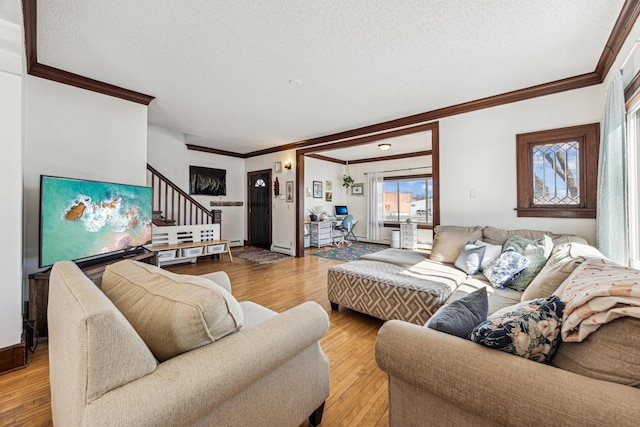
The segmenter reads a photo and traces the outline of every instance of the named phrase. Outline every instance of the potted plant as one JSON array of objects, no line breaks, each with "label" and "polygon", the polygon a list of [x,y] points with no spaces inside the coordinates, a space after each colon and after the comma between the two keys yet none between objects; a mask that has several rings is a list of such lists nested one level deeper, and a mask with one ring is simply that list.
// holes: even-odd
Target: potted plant
[{"label": "potted plant", "polygon": [[316,214],[313,210],[309,209],[306,210],[309,212],[310,221],[315,222],[319,219],[318,218]]},{"label": "potted plant", "polygon": [[343,181],[342,186],[348,189],[348,188],[354,184],[354,180],[350,175],[346,174],[347,175],[343,175],[342,179]]}]

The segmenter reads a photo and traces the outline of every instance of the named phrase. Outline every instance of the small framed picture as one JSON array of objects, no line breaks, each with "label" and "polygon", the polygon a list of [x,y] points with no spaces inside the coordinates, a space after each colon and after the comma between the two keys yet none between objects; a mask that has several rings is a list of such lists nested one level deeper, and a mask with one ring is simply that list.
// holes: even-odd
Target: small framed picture
[{"label": "small framed picture", "polygon": [[330,180],[326,180],[325,183],[326,191],[332,191],[332,181]]},{"label": "small framed picture", "polygon": [[312,198],[312,189],[310,187],[306,187],[305,190],[306,190],[305,192],[305,196],[310,198],[311,196]]},{"label": "small framed picture", "polygon": [[325,199],[327,202],[331,202],[332,200],[332,192],[327,192],[325,193],[326,195]]},{"label": "small framed picture", "polygon": [[280,162],[275,162],[275,172],[281,172],[282,170],[282,163]]},{"label": "small framed picture", "polygon": [[320,181],[313,181],[313,198],[322,198],[323,189],[322,186],[322,182]]},{"label": "small framed picture", "polygon": [[293,203],[294,199],[293,192],[294,194],[294,182],[292,181],[287,181],[286,184],[286,202],[289,203]]},{"label": "small framed picture", "polygon": [[353,184],[352,189],[352,195],[355,195],[360,196],[364,195],[364,185],[363,183],[359,183],[357,184]]}]

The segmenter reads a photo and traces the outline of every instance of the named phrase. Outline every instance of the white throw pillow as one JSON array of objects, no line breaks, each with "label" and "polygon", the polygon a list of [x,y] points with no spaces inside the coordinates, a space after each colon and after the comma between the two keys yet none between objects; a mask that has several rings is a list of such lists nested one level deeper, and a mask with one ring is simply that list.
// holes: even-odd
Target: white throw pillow
[{"label": "white throw pillow", "polygon": [[480,246],[485,246],[486,250],[480,267],[480,271],[484,271],[487,267],[501,255],[502,251],[502,245],[496,245],[484,242],[480,240],[476,240],[473,245]]}]

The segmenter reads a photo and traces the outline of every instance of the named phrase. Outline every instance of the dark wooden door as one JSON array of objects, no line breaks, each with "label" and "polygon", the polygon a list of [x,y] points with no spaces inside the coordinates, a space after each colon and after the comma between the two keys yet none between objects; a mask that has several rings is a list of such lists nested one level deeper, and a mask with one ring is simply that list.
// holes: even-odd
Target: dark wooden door
[{"label": "dark wooden door", "polygon": [[248,193],[248,223],[249,227],[248,236],[250,245],[267,249],[270,249],[271,243],[271,191],[271,170],[262,170],[264,171],[248,172],[248,182],[249,186]]}]

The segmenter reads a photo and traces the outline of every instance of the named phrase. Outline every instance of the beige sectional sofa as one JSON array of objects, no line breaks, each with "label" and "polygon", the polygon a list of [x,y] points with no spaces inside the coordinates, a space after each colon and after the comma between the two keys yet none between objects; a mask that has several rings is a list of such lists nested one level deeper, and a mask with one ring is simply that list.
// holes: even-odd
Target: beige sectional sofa
[{"label": "beige sectional sofa", "polygon": [[[520,426],[524,425],[575,426],[638,426],[640,416],[640,319],[624,316],[604,324],[581,342],[561,342],[548,364],[538,362],[417,324],[396,320],[387,321],[379,331],[375,352],[377,365],[389,375],[389,426]],[[489,315],[502,307],[523,301],[548,297],[552,294],[566,296],[562,290],[576,281],[579,265],[614,265],[595,249],[580,242],[580,238],[554,235],[555,249],[544,267],[524,292],[495,290],[489,293]],[[435,247],[439,237],[450,239],[444,247],[434,248],[439,255],[457,251],[454,240],[468,240],[470,229],[465,227],[442,227],[436,229]],[[505,236],[521,233],[530,238],[537,238],[541,232],[526,230],[509,231],[483,227],[483,238],[499,243]],[[448,298],[447,304],[487,285],[480,278],[467,278]],[[619,281],[633,285],[639,272],[617,266],[621,272],[608,275],[613,284]]]},{"label": "beige sectional sofa", "polygon": [[492,312],[520,301],[524,293],[509,288],[495,289],[481,273],[470,277],[452,264],[467,241],[481,240],[492,245],[503,245],[511,236],[522,236],[528,239],[535,239],[547,235],[552,239],[554,246],[572,242],[586,245],[587,241],[581,237],[528,229],[506,230],[489,226],[462,227],[452,226],[437,226],[434,230],[434,241],[432,253],[395,249],[389,249],[361,257],[360,260],[334,266],[328,270],[328,297],[334,310],[341,306],[385,320],[401,320],[422,325],[443,305],[484,286],[489,294],[489,310]]},{"label": "beige sectional sofa", "polygon": [[51,275],[48,311],[51,401],[54,426],[248,426],[299,426],[308,418],[313,426],[321,421],[324,402],[329,394],[329,363],[319,344],[329,327],[327,313],[317,303],[307,302],[280,314],[251,302],[237,302],[231,295],[228,277],[223,272],[197,277],[171,274],[155,267],[130,261],[122,261],[107,268],[100,291],[72,262],[55,263]]}]

